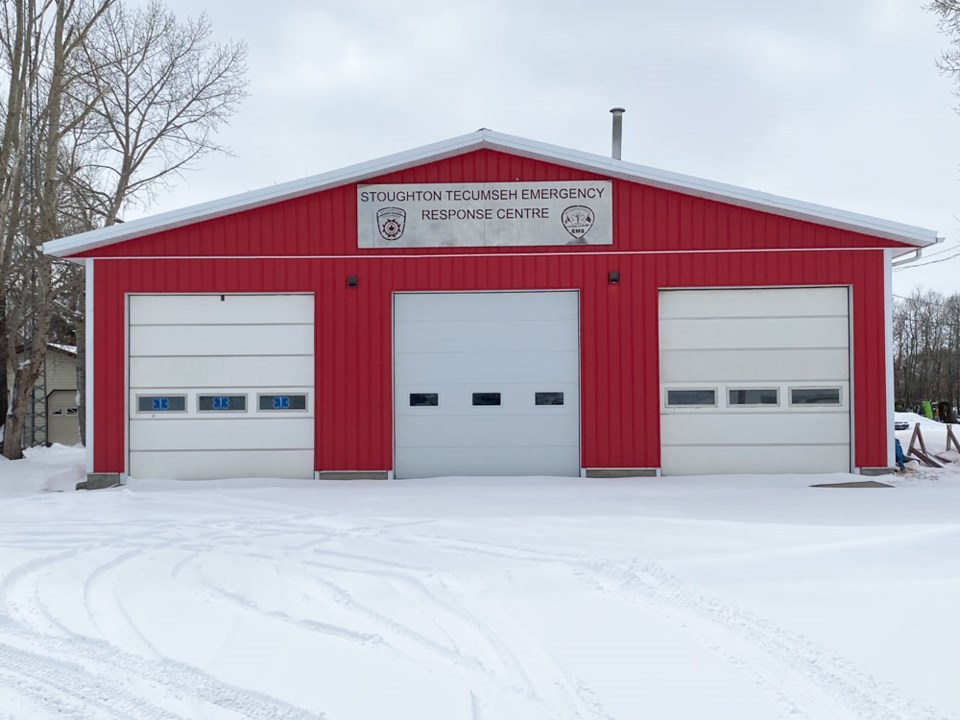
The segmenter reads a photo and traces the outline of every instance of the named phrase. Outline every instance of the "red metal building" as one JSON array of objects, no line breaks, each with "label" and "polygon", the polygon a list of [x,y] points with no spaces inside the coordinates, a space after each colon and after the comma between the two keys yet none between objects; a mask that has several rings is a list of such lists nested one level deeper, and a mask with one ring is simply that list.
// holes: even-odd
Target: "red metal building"
[{"label": "red metal building", "polygon": [[334,477],[379,477],[466,474],[663,474],[800,471],[871,471],[892,465],[891,261],[937,241],[930,231],[484,131],[323,175],[54,241],[44,251],[85,263],[87,275],[89,472],[102,482],[125,476],[211,477],[247,474]]}]

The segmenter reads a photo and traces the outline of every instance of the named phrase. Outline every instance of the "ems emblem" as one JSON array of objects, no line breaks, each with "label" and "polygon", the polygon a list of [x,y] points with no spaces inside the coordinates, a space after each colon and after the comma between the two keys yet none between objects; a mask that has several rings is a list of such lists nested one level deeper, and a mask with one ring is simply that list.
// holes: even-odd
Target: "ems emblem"
[{"label": "ems emblem", "polygon": [[580,241],[591,229],[594,223],[594,213],[592,209],[586,206],[580,205],[573,205],[564,209],[561,214],[561,221],[564,227],[567,231],[576,241]]}]

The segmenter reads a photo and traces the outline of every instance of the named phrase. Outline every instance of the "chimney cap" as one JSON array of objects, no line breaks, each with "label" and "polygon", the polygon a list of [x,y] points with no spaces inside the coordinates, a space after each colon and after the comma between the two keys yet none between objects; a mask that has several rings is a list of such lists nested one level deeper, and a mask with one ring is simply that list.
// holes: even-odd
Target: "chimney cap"
[{"label": "chimney cap", "polygon": [[619,107],[615,107],[610,109],[610,112],[616,115],[622,114],[626,112],[625,108]]}]

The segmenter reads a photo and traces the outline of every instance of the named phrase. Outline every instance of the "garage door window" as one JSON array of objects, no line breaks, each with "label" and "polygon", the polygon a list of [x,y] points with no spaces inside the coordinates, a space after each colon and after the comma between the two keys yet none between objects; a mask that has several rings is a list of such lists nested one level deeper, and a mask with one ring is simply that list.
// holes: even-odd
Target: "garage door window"
[{"label": "garage door window", "polygon": [[771,405],[775,406],[779,404],[778,388],[750,388],[748,389],[730,389],[728,392],[728,405],[733,406],[744,406]]},{"label": "garage door window", "polygon": [[302,411],[306,410],[306,394],[279,394],[273,395],[265,394],[258,396],[258,408],[262,411]]},{"label": "garage door window", "polygon": [[475,406],[501,406],[501,393],[483,392],[485,393],[473,393],[472,398],[472,404]]},{"label": "garage door window", "polygon": [[409,400],[410,407],[419,407],[438,406],[439,402],[438,393],[410,393]]},{"label": "garage door window", "polygon": [[716,389],[686,389],[678,390],[667,390],[666,395],[666,406],[673,407],[710,406],[716,406]]},{"label": "garage door window", "polygon": [[139,395],[137,398],[137,413],[186,412],[186,395]]},{"label": "garage door window", "polygon": [[246,412],[247,399],[246,395],[198,395],[197,408],[199,412]]},{"label": "garage door window", "polygon": [[841,403],[841,397],[840,388],[793,388],[791,391],[791,405],[830,405],[839,406]]},{"label": "garage door window", "polygon": [[539,406],[544,405],[564,405],[564,392],[535,392],[535,404]]}]

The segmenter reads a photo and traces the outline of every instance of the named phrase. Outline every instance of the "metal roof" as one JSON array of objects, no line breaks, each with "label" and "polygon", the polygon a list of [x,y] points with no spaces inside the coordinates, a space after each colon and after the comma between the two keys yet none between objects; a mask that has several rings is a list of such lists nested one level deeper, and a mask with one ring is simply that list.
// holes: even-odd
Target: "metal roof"
[{"label": "metal roof", "polygon": [[923,248],[939,241],[936,231],[802,201],[569,149],[488,130],[482,129],[472,133],[322,174],[126,222],[44,243],[43,249],[46,254],[65,257],[150,234],[298,197],[472,151],[488,149],[553,163],[594,173],[730,204],[861,233]]}]

